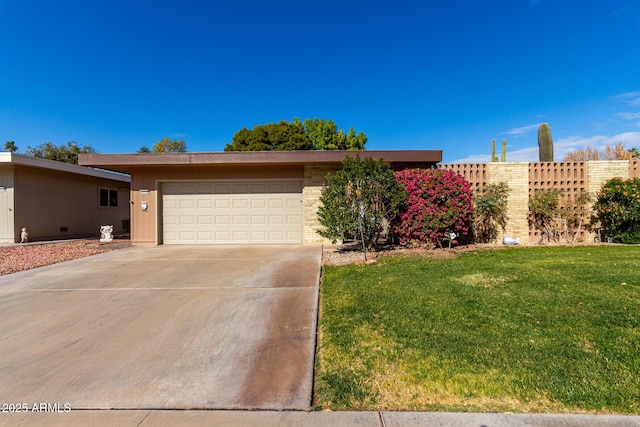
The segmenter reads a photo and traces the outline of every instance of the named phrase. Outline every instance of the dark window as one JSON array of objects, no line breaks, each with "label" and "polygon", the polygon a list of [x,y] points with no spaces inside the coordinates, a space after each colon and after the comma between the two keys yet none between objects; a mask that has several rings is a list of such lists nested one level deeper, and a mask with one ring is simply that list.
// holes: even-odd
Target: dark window
[{"label": "dark window", "polygon": [[99,189],[99,207],[117,207],[118,203],[118,190],[106,189]]}]

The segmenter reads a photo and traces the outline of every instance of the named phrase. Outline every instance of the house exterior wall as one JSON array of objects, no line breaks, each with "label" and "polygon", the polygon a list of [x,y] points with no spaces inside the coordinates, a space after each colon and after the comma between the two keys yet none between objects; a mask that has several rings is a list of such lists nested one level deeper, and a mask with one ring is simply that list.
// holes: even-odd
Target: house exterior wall
[{"label": "house exterior wall", "polygon": [[[240,166],[235,165],[203,166],[186,165],[169,167],[151,166],[135,168],[131,173],[131,240],[133,245],[149,245],[162,244],[162,198],[161,187],[163,182],[190,181],[232,180],[253,180],[298,179],[303,182],[305,168],[301,165],[279,166],[256,166],[252,165]],[[143,200],[149,204],[146,212],[141,209]],[[142,190],[148,190],[148,194],[143,194]]]},{"label": "house exterior wall", "polygon": [[[113,225],[116,235],[125,232],[122,222],[129,219],[129,184],[125,182],[49,169],[15,165],[14,170],[14,224],[13,229],[14,241],[19,241],[21,227],[27,227],[30,240],[57,239],[90,236],[100,237],[100,225]],[[118,191],[118,207],[99,207],[99,192],[100,188],[110,189]]]},{"label": "house exterior wall", "polygon": [[4,190],[0,190],[0,243],[15,243],[14,222],[14,190],[13,165],[0,165],[0,187],[4,187]]}]

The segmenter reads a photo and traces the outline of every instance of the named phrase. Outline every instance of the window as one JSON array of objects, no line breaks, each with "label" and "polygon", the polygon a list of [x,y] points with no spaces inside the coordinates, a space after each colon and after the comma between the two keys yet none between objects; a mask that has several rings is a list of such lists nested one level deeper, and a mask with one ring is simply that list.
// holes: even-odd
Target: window
[{"label": "window", "polygon": [[118,207],[118,190],[100,188],[99,191],[99,207]]}]

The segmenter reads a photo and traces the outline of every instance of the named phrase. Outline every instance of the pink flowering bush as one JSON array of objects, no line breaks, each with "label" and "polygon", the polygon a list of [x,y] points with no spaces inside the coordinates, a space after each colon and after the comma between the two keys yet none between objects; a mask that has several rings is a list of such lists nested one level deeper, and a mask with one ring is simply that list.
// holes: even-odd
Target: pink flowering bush
[{"label": "pink flowering bush", "polygon": [[469,241],[472,235],[471,224],[473,213],[472,194],[469,183],[464,177],[454,171],[438,169],[406,169],[396,172],[396,180],[404,185],[407,195],[407,199],[399,214],[394,230],[401,244],[429,244],[442,247],[444,242],[448,242],[450,232],[456,233],[457,237],[453,243]]}]

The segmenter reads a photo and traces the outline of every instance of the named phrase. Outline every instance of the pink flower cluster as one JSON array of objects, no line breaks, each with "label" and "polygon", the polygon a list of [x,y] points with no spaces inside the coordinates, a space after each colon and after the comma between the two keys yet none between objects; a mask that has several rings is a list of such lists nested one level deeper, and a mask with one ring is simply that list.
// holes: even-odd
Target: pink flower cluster
[{"label": "pink flower cluster", "polygon": [[473,213],[472,194],[469,183],[464,177],[454,171],[437,169],[406,169],[395,173],[397,181],[404,185],[408,196],[404,206],[401,210],[394,228],[401,244],[428,243],[441,246],[451,232],[455,233],[458,237],[454,242],[468,238],[471,232],[471,221]]}]

